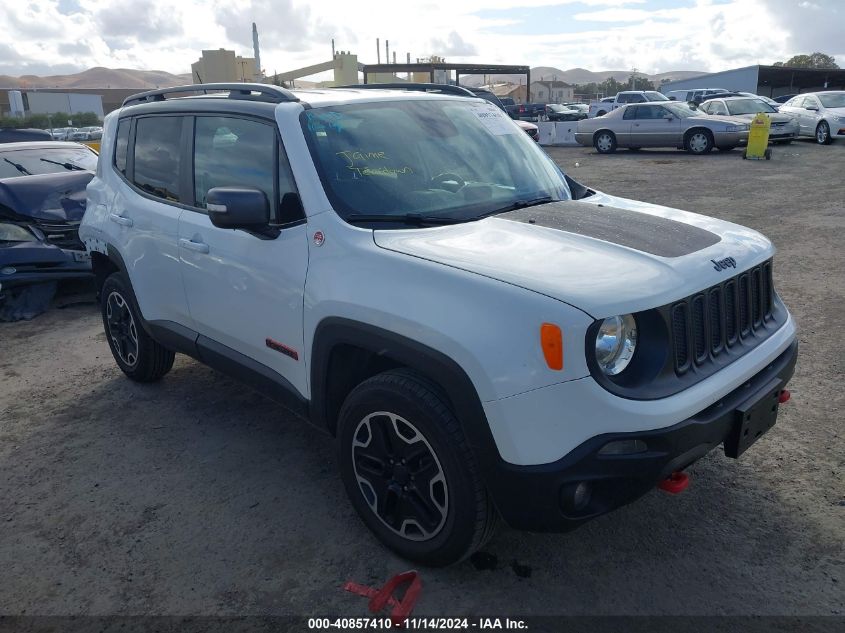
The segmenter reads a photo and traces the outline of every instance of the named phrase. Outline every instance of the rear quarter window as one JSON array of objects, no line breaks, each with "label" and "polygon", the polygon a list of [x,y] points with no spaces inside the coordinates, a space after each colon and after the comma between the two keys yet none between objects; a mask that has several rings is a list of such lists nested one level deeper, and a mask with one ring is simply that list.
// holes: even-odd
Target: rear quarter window
[{"label": "rear quarter window", "polygon": [[126,176],[127,154],[130,126],[130,119],[123,119],[119,121],[116,135],[114,159],[114,167],[122,174]]}]

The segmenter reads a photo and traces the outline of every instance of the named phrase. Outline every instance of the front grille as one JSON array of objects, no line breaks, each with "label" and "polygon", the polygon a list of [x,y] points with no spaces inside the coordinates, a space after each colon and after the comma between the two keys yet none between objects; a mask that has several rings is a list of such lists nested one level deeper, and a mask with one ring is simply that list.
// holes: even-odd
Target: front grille
[{"label": "front grille", "polygon": [[713,361],[722,352],[767,336],[766,327],[773,320],[774,298],[771,260],[738,275],[704,291],[693,295],[673,304],[671,308],[671,332],[675,371],[679,374],[686,373],[692,366],[699,367]]},{"label": "front grille", "polygon": [[36,225],[44,234],[48,243],[53,244],[63,249],[70,250],[85,250],[85,247],[79,238],[78,233],[79,222],[74,223],[39,223]]}]

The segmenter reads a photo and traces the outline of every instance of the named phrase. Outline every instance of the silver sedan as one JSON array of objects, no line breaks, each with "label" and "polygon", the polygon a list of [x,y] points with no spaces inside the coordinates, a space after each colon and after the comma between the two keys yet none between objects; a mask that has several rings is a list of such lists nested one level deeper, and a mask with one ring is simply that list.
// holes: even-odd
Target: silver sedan
[{"label": "silver sedan", "polygon": [[798,135],[799,129],[797,119],[788,113],[780,113],[762,99],[755,97],[728,97],[708,100],[700,105],[699,109],[706,114],[720,116],[728,115],[734,117],[738,117],[750,125],[753,120],[758,113],[764,113],[769,117],[771,124],[769,136],[769,140],[774,143],[789,143]]},{"label": "silver sedan", "polygon": [[593,145],[599,153],[612,153],[620,146],[634,150],[646,147],[675,147],[696,154],[706,154],[716,147],[721,150],[728,150],[747,142],[749,126],[746,122],[736,118],[705,115],[681,102],[652,102],[625,105],[603,116],[579,121],[575,138],[578,143],[588,146]]},{"label": "silver sedan", "polygon": [[799,135],[813,136],[818,144],[828,144],[837,138],[845,138],[845,91],[827,91],[821,92],[800,94],[791,99],[781,106],[780,112],[795,116],[799,125]]}]

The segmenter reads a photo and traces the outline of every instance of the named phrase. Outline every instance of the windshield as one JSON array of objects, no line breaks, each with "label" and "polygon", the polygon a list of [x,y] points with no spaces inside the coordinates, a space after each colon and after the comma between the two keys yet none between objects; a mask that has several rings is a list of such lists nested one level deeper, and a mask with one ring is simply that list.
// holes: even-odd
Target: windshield
[{"label": "windshield", "polygon": [[672,113],[680,118],[686,118],[701,115],[700,111],[693,109],[684,102],[677,102],[673,101],[669,103],[662,104],[662,106],[670,110]]},{"label": "windshield", "polygon": [[754,114],[762,112],[765,113],[773,113],[777,111],[762,100],[748,98],[750,99],[738,99],[725,101],[730,115],[737,115]]},{"label": "windshield", "polygon": [[548,104],[547,107],[551,110],[555,112],[564,112],[571,111],[570,107],[558,104]]},{"label": "windshield", "polygon": [[845,92],[841,92],[837,93],[830,93],[817,95],[824,107],[829,108],[838,108],[845,107]]},{"label": "windshield", "polygon": [[565,200],[570,198],[569,189],[561,172],[547,155],[501,110],[486,102],[453,99],[421,100],[415,99],[364,103],[305,110],[300,117],[311,154],[329,198],[341,217],[365,214],[400,216],[416,214],[456,221],[470,220],[514,205],[542,199]]},{"label": "windshield", "polygon": [[97,155],[90,150],[80,147],[68,147],[66,148],[46,148],[4,151],[0,151],[0,178],[5,178],[32,175],[84,170],[95,171],[97,163]]},{"label": "windshield", "polygon": [[644,95],[648,101],[669,101],[668,97],[667,97],[661,93],[653,91],[645,91]]}]

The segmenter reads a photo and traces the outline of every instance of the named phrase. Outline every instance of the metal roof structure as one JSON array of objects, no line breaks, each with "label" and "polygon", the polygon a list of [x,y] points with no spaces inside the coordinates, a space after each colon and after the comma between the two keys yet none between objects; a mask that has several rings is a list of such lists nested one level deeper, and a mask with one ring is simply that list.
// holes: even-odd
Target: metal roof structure
[{"label": "metal roof structure", "polygon": [[[435,83],[435,71],[442,71],[455,72],[455,83],[460,86],[460,75],[469,75],[521,74],[526,76],[526,87],[530,87],[531,82],[531,74],[530,67],[525,65],[511,65],[429,62],[422,62],[418,63],[403,63],[369,64],[362,66],[364,84],[368,83],[368,75],[377,74],[412,73],[429,73],[430,83]],[[530,88],[529,89],[529,101],[530,99]]]}]

